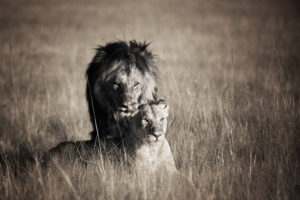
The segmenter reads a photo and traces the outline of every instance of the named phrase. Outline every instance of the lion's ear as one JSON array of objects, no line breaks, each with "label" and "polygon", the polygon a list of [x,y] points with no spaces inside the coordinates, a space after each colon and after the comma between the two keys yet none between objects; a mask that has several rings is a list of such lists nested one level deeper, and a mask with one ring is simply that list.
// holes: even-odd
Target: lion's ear
[{"label": "lion's ear", "polygon": [[142,47],[141,45],[140,51],[140,55],[144,57],[146,56],[150,56],[149,55],[151,56],[151,53],[148,51],[147,52],[147,47],[150,45],[145,43]]},{"label": "lion's ear", "polygon": [[105,52],[105,47],[100,45],[99,44],[98,48],[94,49],[96,50],[96,53],[92,61],[94,63],[100,63],[103,59],[106,53]]},{"label": "lion's ear", "polygon": [[142,56],[148,56],[152,54],[148,51],[147,52],[147,47],[151,44],[149,43],[145,43],[147,42],[140,43],[134,40],[130,40],[132,41],[129,41],[130,48],[131,48],[133,52],[140,52],[138,53]]}]

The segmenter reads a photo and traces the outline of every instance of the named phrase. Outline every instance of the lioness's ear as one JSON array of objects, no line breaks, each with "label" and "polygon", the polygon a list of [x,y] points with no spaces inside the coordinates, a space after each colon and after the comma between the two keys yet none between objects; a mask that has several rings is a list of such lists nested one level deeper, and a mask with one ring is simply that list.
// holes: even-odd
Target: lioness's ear
[{"label": "lioness's ear", "polygon": [[163,109],[168,111],[169,110],[169,106],[168,105],[164,100],[161,99],[158,101],[158,105]]},{"label": "lioness's ear", "polygon": [[164,107],[164,109],[168,109],[170,107],[166,104]]},{"label": "lioness's ear", "polygon": [[140,110],[144,108],[146,104],[142,104],[138,106],[139,111]]},{"label": "lioness's ear", "polygon": [[157,102],[157,104],[166,104],[165,100],[161,99],[160,98]]},{"label": "lioness's ear", "polygon": [[168,114],[169,112],[169,108],[168,104],[165,104],[164,108],[163,109],[167,111]]},{"label": "lioness's ear", "polygon": [[167,108],[168,105],[167,104],[165,100],[161,99],[160,98],[157,102],[157,104],[161,106],[163,108]]}]

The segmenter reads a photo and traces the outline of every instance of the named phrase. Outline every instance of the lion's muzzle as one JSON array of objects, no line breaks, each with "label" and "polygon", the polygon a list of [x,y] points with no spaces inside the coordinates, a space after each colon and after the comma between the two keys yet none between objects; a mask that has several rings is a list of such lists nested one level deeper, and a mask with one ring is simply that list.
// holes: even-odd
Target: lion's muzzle
[{"label": "lion's muzzle", "polygon": [[121,105],[118,109],[119,112],[121,116],[131,116],[135,114],[138,110],[138,104],[136,103],[131,103],[125,104],[125,103]]}]

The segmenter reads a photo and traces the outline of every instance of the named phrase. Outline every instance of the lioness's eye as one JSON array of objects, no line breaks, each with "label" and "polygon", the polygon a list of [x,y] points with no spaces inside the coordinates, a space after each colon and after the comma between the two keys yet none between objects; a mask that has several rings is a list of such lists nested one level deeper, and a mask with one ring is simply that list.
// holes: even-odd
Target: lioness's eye
[{"label": "lioness's eye", "polygon": [[134,83],[134,87],[138,86],[139,84],[140,83],[136,82]]},{"label": "lioness's eye", "polygon": [[166,118],[162,118],[161,117],[160,122],[163,122],[165,119]]},{"label": "lioness's eye", "polygon": [[148,124],[149,124],[149,120],[147,118],[143,118],[143,123]]}]

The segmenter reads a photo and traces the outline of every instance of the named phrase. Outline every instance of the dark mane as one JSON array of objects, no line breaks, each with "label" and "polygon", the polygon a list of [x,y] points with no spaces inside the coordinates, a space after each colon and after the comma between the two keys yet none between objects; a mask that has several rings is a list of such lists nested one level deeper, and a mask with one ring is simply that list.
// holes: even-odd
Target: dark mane
[{"label": "dark mane", "polygon": [[[94,88],[96,81],[99,81],[99,77],[111,68],[114,63],[121,61],[125,63],[125,70],[130,72],[132,67],[135,67],[144,75],[148,73],[156,80],[157,74],[157,68],[153,61],[154,57],[151,52],[147,48],[150,44],[145,42],[141,43],[133,40],[128,43],[123,41],[111,42],[103,46],[96,47],[96,53],[88,67],[86,74],[87,81],[86,92],[86,96],[88,104],[89,110],[90,119],[93,126],[92,139],[95,139],[97,135],[96,128],[96,123],[99,127],[99,125],[104,126],[108,119],[109,114],[107,109],[101,108],[97,103],[95,99]],[[100,134],[100,138],[102,135],[101,130],[99,130]]]},{"label": "dark mane", "polygon": [[135,64],[138,69],[143,73],[149,72],[151,74],[156,77],[157,75],[157,71],[156,67],[153,63],[153,59],[154,57],[151,52],[146,49],[151,44],[146,42],[140,43],[133,40],[129,42],[129,44],[123,41],[113,42],[109,43],[104,46],[100,46],[96,49],[96,53],[94,57],[88,67],[86,73],[86,77],[89,78],[96,75],[100,72],[108,69],[114,62],[118,61],[122,61],[126,63],[128,70]]}]

